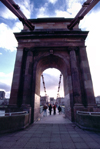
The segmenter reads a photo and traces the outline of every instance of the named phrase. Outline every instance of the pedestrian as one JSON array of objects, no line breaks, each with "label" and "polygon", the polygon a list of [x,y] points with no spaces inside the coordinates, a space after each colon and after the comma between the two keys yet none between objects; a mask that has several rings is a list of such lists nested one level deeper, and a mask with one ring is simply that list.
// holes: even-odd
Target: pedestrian
[{"label": "pedestrian", "polygon": [[43,116],[47,116],[47,107],[46,103],[43,107],[43,112],[44,110],[43,115]]},{"label": "pedestrian", "polygon": [[60,105],[59,104],[58,109],[59,115],[61,111],[62,110]]},{"label": "pedestrian", "polygon": [[54,103],[53,107],[54,115],[56,114],[56,105]]},{"label": "pedestrian", "polygon": [[51,116],[52,107],[51,103],[49,106],[49,112]]}]

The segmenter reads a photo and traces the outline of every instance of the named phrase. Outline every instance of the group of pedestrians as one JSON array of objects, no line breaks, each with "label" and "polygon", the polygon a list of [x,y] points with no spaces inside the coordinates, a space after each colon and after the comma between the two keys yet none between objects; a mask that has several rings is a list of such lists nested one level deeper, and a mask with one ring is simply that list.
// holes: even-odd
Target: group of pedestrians
[{"label": "group of pedestrians", "polygon": [[49,111],[50,116],[53,108],[53,113],[55,116],[56,112],[56,108],[58,107],[58,109],[59,115],[61,111],[61,106],[59,105],[60,106],[54,105],[56,104],[51,105],[53,104],[49,104],[47,107],[46,103],[43,107],[43,112],[44,110],[43,116],[47,116],[47,108]]}]

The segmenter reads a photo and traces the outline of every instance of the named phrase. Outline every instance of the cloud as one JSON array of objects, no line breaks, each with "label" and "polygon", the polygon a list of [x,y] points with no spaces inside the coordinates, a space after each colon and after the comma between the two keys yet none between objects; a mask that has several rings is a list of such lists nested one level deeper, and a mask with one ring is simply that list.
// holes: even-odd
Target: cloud
[{"label": "cloud", "polygon": [[37,14],[37,18],[48,17],[48,14],[46,13],[48,5],[48,3],[45,3],[45,5],[41,7],[36,11],[38,11]]},{"label": "cloud", "polygon": [[0,80],[3,80],[1,82],[10,86],[11,86],[13,74],[12,72],[10,73],[6,73],[8,74],[1,72],[0,73]]},{"label": "cloud", "polygon": [[20,32],[23,28],[23,26],[21,22],[16,22],[13,27],[12,30],[12,32]]},{"label": "cloud", "polygon": [[17,42],[14,36],[12,31],[6,24],[2,23],[0,25],[0,47],[6,49],[11,50],[9,51],[14,51],[15,50],[17,46]]},{"label": "cloud", "polygon": [[0,90],[5,90],[7,92],[11,90],[11,86],[6,84],[7,83],[0,82]]},{"label": "cloud", "polygon": [[[75,2],[71,1],[72,2],[65,0],[67,1],[63,0],[61,6],[59,0],[54,0],[56,1],[52,0],[48,0],[48,2],[47,2],[41,7],[37,10],[37,16],[38,18],[45,17],[61,17],[70,18],[75,17],[75,16],[80,9],[81,7],[81,1],[76,0]],[[51,6],[50,4],[51,2]]]},{"label": "cloud", "polygon": [[[61,72],[58,70],[53,68],[51,69],[46,69],[43,73],[44,79],[46,90],[47,95],[49,95],[49,97],[55,97],[56,98],[57,97],[57,93],[58,89],[59,79]],[[63,85],[63,77],[61,80],[60,91],[61,92],[59,92],[62,97],[64,96]],[[45,95],[43,86],[42,79],[41,80],[41,91],[40,95],[44,96]]]},{"label": "cloud", "polygon": [[1,53],[0,53],[1,56],[3,54]]},{"label": "cloud", "polygon": [[47,1],[53,4],[54,4],[59,0],[49,0]]},{"label": "cloud", "polygon": [[57,10],[54,12],[56,13],[56,17],[61,17],[70,18],[71,16],[67,11]]},{"label": "cloud", "polygon": [[16,22],[14,25],[14,27],[12,29],[7,25],[3,23],[0,24],[0,47],[5,49],[8,50],[12,51],[16,50],[16,48],[18,45],[17,40],[16,40],[14,35],[13,32],[17,32],[21,30],[22,26],[20,22]]},{"label": "cloud", "polygon": [[71,14],[71,17],[76,17],[74,16],[78,13],[82,6],[81,7],[81,3],[73,3],[67,10],[68,13]]},{"label": "cloud", "polygon": [[15,0],[15,2],[19,5],[20,9],[23,13],[28,19],[30,18],[33,10],[33,2],[32,4],[30,0],[25,0],[21,1],[19,0]]},{"label": "cloud", "polygon": [[3,8],[5,9],[0,11],[0,16],[6,19],[10,19],[13,20],[11,19],[17,20],[17,18],[6,6]]},{"label": "cloud", "polygon": [[6,91],[4,92],[6,93],[5,97],[8,98],[10,97],[11,86],[12,82],[13,73],[12,72],[7,74],[6,74],[2,72],[0,72],[0,81],[1,79],[0,84],[0,90]]},{"label": "cloud", "polygon": [[[30,0],[24,0],[22,1],[18,0],[14,0],[16,4],[18,4],[21,10],[27,18],[30,18],[31,16],[31,14],[33,10],[33,3],[30,2]],[[3,6],[3,11],[1,8],[0,15],[0,16],[6,19],[8,19],[12,20],[14,20],[12,19],[17,20],[17,17],[5,6]]]},{"label": "cloud", "polygon": [[72,7],[72,5],[76,3],[81,3],[82,5],[85,1],[86,3],[86,0],[66,0],[66,2],[68,5],[68,7]]}]

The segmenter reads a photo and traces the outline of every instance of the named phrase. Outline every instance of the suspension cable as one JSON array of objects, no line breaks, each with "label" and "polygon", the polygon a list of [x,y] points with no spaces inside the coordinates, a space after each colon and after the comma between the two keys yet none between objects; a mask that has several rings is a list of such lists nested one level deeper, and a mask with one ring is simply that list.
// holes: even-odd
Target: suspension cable
[{"label": "suspension cable", "polygon": [[59,81],[57,94],[57,98],[60,97],[59,90],[60,92],[60,87],[62,74],[60,74],[60,78]]},{"label": "suspension cable", "polygon": [[46,92],[45,81],[44,83],[44,78],[43,74],[41,75],[43,84],[45,95],[46,96],[47,96]]}]

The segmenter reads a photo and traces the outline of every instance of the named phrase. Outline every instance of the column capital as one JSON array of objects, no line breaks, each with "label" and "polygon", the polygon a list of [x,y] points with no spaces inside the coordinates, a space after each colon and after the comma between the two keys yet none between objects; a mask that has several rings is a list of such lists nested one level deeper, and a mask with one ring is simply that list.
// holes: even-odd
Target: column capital
[{"label": "column capital", "polygon": [[36,49],[33,47],[24,47],[23,50],[26,51],[30,51],[34,52]]},{"label": "column capital", "polygon": [[38,50],[37,52],[36,48],[32,47],[28,47],[30,48],[26,47],[22,49],[24,50],[24,51],[28,53],[31,52],[32,52],[34,56],[37,56],[38,54]]},{"label": "column capital", "polygon": [[68,49],[68,51],[76,51],[80,48],[75,46],[70,46],[66,49]]}]

